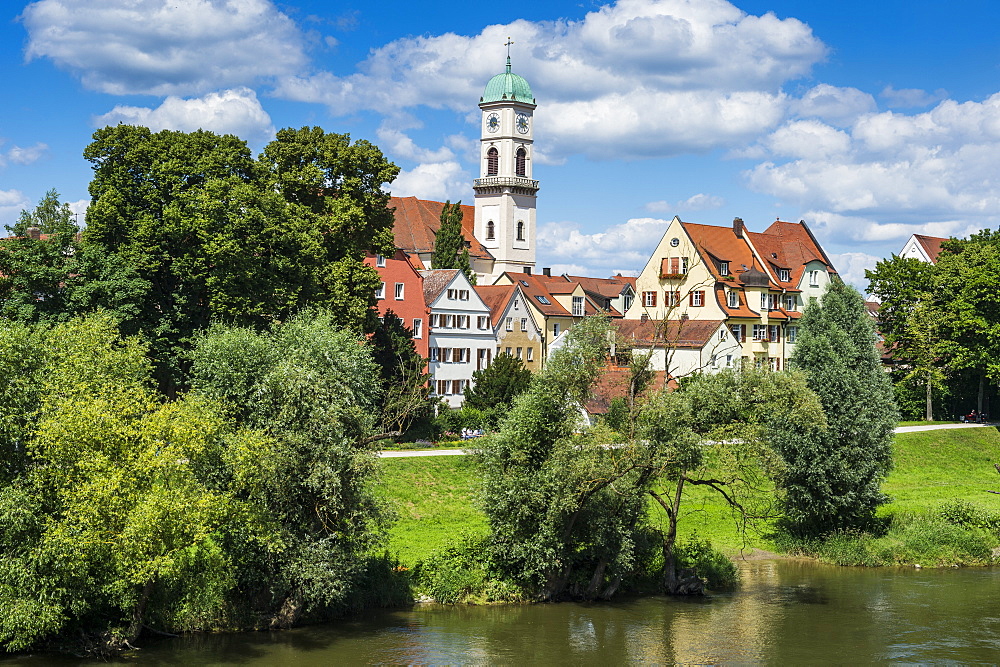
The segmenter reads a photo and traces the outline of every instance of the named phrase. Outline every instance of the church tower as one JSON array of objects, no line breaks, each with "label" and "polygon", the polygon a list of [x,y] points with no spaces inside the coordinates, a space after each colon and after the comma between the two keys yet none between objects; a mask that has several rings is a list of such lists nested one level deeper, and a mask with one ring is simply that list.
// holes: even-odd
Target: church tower
[{"label": "church tower", "polygon": [[493,273],[482,278],[480,284],[491,284],[504,272],[533,272],[535,266],[536,238],[536,196],[540,182],[532,179],[533,147],[533,113],[537,105],[526,79],[511,72],[510,56],[508,51],[506,71],[491,78],[479,103],[482,113],[480,163],[480,177],[474,180],[475,202],[475,236],[495,257]]}]

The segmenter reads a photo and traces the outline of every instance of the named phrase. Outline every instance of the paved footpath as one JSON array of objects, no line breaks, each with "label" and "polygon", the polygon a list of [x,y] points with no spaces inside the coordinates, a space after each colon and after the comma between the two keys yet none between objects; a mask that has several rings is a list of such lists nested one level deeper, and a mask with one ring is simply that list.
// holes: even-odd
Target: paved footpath
[{"label": "paved footpath", "polygon": [[[459,449],[444,449],[440,450],[402,450],[382,451],[378,454],[382,458],[393,458],[439,456],[465,455],[467,450]],[[922,425],[897,427],[895,431],[899,433],[961,428],[977,428],[995,426],[994,424],[971,424],[956,423],[952,424]]]}]

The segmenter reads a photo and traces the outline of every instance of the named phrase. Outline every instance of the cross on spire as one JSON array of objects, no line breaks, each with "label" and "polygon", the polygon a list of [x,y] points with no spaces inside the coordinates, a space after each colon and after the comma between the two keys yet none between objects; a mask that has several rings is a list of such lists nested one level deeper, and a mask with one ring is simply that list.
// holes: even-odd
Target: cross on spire
[{"label": "cross on spire", "polygon": [[511,72],[510,47],[514,43],[510,36],[508,36],[508,41],[504,44],[507,48],[507,59],[506,68],[507,74]]}]

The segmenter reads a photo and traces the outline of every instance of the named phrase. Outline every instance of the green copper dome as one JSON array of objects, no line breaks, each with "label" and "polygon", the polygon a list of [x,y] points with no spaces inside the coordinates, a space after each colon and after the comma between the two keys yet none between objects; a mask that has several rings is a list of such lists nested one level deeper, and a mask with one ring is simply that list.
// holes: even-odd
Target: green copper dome
[{"label": "green copper dome", "polygon": [[511,72],[510,60],[508,56],[506,72],[493,76],[487,84],[480,102],[485,103],[504,101],[514,101],[535,104],[535,100],[529,85],[524,78]]}]

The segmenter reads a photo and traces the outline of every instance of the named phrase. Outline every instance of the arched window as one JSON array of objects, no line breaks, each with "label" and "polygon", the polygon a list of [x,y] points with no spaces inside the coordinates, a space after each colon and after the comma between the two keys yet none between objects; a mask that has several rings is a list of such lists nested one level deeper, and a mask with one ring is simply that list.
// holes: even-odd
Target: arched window
[{"label": "arched window", "polygon": [[517,226],[517,241],[523,241],[525,240],[524,236],[524,232],[525,224],[523,221],[518,221]]},{"label": "arched window", "polygon": [[499,155],[498,151],[495,147],[491,147],[487,153],[487,176],[494,176],[498,174],[498,169]]},{"label": "arched window", "polygon": [[486,240],[495,240],[495,229],[493,221],[488,221],[486,227]]},{"label": "arched window", "polygon": [[516,151],[516,175],[521,176],[526,176],[526,150],[522,147]]}]

